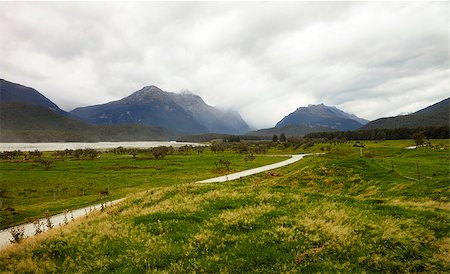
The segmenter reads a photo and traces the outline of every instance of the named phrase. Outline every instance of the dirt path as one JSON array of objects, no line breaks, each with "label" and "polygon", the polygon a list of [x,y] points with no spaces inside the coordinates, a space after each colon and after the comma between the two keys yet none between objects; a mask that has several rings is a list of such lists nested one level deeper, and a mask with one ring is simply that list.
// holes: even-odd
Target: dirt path
[{"label": "dirt path", "polygon": [[268,165],[256,168],[235,173],[208,179],[196,182],[196,183],[201,184],[221,182],[224,182],[233,180],[252,175],[281,167],[291,164],[300,160],[304,157],[313,154],[300,154],[298,155],[288,155],[292,157],[291,158],[287,160],[273,164]]},{"label": "dirt path", "polygon": [[[51,222],[55,228],[60,227],[58,226],[64,225],[65,221],[70,222],[72,218],[76,218],[87,215],[93,211],[101,209],[101,204],[96,204],[98,205],[94,205],[78,209],[70,211],[65,215],[63,213],[56,215],[50,217]],[[0,248],[4,247],[12,243],[9,241],[12,240],[12,236],[8,228],[0,231]],[[24,238],[36,235],[35,234],[35,227],[33,223],[27,223],[20,226],[24,228]],[[108,207],[117,203],[125,199],[120,199],[109,202],[106,202],[106,206]],[[44,218],[39,220],[43,224],[42,227],[43,231],[47,230],[46,224],[47,220]]]}]

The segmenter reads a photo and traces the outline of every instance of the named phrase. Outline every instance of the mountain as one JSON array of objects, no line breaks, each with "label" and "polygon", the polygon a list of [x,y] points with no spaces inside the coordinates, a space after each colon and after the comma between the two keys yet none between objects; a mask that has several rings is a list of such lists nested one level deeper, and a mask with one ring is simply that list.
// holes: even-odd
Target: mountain
[{"label": "mountain", "polygon": [[279,135],[282,133],[284,133],[286,137],[301,137],[309,133],[318,132],[329,132],[337,130],[328,127],[324,127],[320,126],[312,127],[302,124],[297,125],[293,124],[294,125],[288,125],[280,127],[276,127],[247,132],[246,135],[255,136],[264,136],[268,139],[271,139],[274,134]]},{"label": "mountain", "polygon": [[165,129],[161,128],[144,125],[118,125],[96,126],[82,122],[65,115],[61,115],[51,110],[37,106],[18,103],[0,103],[0,142],[88,142],[111,141],[142,141],[173,140],[182,135],[181,133],[175,133]]},{"label": "mountain", "polygon": [[450,97],[439,102],[418,111],[411,114],[401,116],[381,118],[370,122],[361,128],[362,130],[379,129],[407,128],[427,127],[434,126],[450,126],[450,110]]},{"label": "mountain", "polygon": [[0,103],[22,103],[27,105],[31,105],[38,106],[48,109],[60,114],[66,114],[66,112],[62,110],[54,103],[47,98],[36,90],[32,88],[28,87],[15,83],[10,82],[0,78]]},{"label": "mountain", "polygon": [[91,142],[96,141],[165,140],[172,140],[183,134],[152,126],[134,125],[96,126],[77,120],[71,117],[51,101],[36,90],[32,88],[9,82],[4,80],[0,80],[0,142],[49,142],[70,141]]},{"label": "mountain", "polygon": [[209,132],[227,134],[236,134],[245,132],[249,130],[249,128],[242,118],[239,113],[230,110],[226,111],[220,110],[206,104],[200,96],[189,93],[183,93],[179,94],[171,93],[172,98],[176,103],[193,116],[195,120],[206,127]]},{"label": "mountain", "polygon": [[238,113],[222,111],[214,108],[208,105],[197,95],[185,93],[179,94],[163,91],[155,86],[147,86],[120,100],[111,102],[105,104],[86,107],[77,108],[69,113],[81,119],[90,123],[99,125],[116,124],[137,124],[152,125],[189,133],[203,133],[207,132],[224,133],[238,133],[248,130],[248,126],[242,119]]},{"label": "mountain", "polygon": [[187,112],[181,107],[175,103],[167,93],[154,86],[148,86],[120,100],[111,102],[105,104],[76,108],[70,112],[72,115],[92,124],[101,125],[130,124],[134,124],[149,125],[163,127],[168,129],[182,131],[192,133],[198,133],[207,131],[206,127],[195,121],[192,115]]},{"label": "mountain", "polygon": [[359,128],[369,121],[358,117],[352,114],[347,113],[334,107],[327,106],[323,104],[317,105],[308,105],[308,107],[301,107],[288,115],[276,124],[275,128],[281,128],[290,125],[305,125],[311,128],[318,127],[323,127],[341,131],[354,130]]}]

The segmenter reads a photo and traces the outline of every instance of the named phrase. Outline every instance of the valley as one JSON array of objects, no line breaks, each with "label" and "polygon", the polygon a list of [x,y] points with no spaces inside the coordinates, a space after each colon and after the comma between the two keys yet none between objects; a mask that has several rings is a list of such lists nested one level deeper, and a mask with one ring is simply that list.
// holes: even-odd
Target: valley
[{"label": "valley", "polygon": [[0,273],[23,273],[325,273],[450,273],[450,192],[449,1],[26,1],[0,1]]}]

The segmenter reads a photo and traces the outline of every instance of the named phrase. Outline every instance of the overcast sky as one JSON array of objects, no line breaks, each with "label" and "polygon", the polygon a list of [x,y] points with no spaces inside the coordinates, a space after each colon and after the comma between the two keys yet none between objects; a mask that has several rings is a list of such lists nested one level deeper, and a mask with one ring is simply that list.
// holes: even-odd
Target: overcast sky
[{"label": "overcast sky", "polygon": [[415,111],[449,96],[449,2],[380,2],[376,3],[358,2],[249,2],[207,2],[72,3],[68,2],[50,3],[32,2],[28,3],[0,2],[0,78],[35,88],[68,112],[75,107],[104,103],[122,98],[147,85],[155,85],[164,90],[177,92],[187,90],[199,95],[211,106],[236,109],[250,125],[257,128],[269,127],[300,106],[322,103],[334,106],[363,118],[372,119]]}]

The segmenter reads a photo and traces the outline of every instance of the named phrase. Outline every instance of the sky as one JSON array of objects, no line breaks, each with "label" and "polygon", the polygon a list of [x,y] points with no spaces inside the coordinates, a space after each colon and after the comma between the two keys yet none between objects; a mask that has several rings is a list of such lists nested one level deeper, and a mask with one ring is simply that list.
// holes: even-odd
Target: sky
[{"label": "sky", "polygon": [[0,78],[35,88],[63,109],[69,111],[76,107],[104,103],[123,98],[147,85],[155,85],[166,91],[176,92],[189,91],[202,97],[206,103],[216,107],[237,110],[247,123],[254,128],[272,127],[281,119],[299,107],[323,103],[370,120],[415,111],[449,97],[449,1],[439,2],[0,2]]}]

